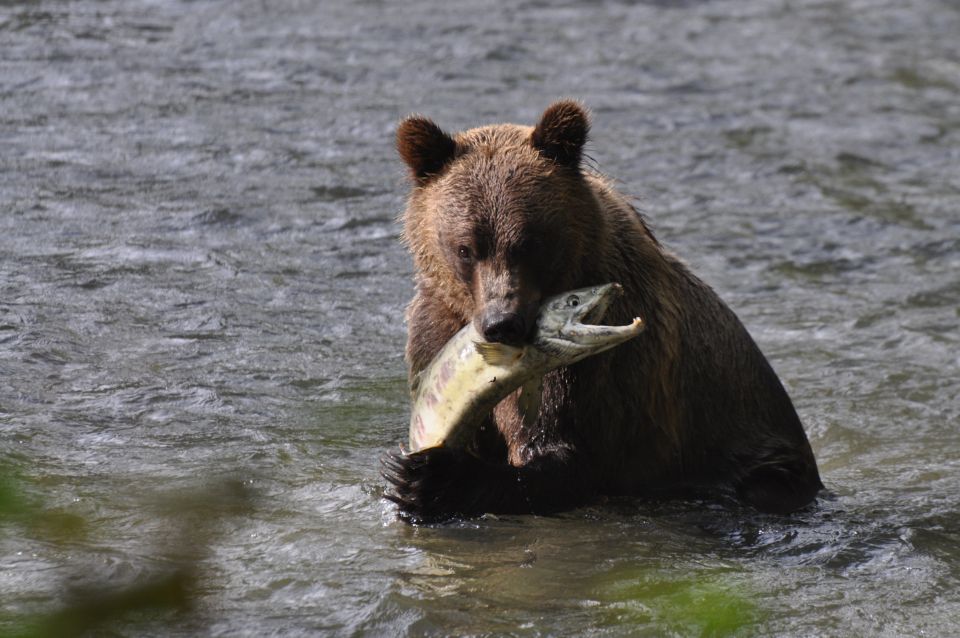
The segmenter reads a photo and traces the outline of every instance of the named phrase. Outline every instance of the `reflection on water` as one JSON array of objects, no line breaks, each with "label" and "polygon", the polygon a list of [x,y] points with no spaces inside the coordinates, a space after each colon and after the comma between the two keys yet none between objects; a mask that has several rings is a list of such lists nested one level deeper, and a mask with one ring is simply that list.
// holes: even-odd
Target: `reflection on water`
[{"label": "reflection on water", "polygon": [[[183,516],[187,546],[210,547],[196,556],[195,616],[140,615],[111,622],[121,635],[375,634],[832,635],[951,635],[960,616],[960,455],[957,326],[960,320],[960,183],[957,176],[960,10],[951,2],[775,3],[667,2],[408,4],[399,12],[379,3],[85,2],[6,2],[0,10],[0,455],[43,500],[46,517],[28,525],[0,506],[0,634],[22,626],[22,619],[64,608],[64,583],[86,569],[120,587],[156,570],[158,555],[149,543],[171,531],[169,515],[143,507],[143,490],[191,492],[200,484],[238,476],[257,498],[251,507]],[[410,268],[394,223],[406,186],[392,147],[395,122],[408,112],[424,112],[451,129],[504,120],[531,123],[552,98],[582,97],[595,113],[590,160],[636,197],[660,236],[737,309],[794,396],[833,496],[792,518],[767,517],[718,503],[609,503],[556,517],[491,518],[440,528],[410,529],[380,500],[379,455],[405,438],[407,411],[402,310],[411,293]],[[219,521],[217,535],[202,532],[205,518]]]}]

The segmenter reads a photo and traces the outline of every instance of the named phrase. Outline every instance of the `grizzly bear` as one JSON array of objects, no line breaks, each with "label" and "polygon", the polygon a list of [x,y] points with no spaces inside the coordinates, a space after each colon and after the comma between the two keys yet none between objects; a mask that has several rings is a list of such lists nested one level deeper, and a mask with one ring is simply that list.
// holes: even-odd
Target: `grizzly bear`
[{"label": "grizzly bear", "polygon": [[625,324],[638,315],[648,324],[645,333],[619,347],[546,375],[538,415],[532,427],[521,419],[516,392],[499,404],[466,450],[440,446],[410,454],[395,452],[383,457],[383,475],[391,485],[386,494],[407,522],[432,522],[491,513],[549,513],[586,504],[601,496],[732,495],[765,512],[788,513],[809,504],[822,487],[813,453],[791,401],[770,365],[737,317],[711,289],[659,243],[642,216],[604,177],[584,168],[582,158],[589,127],[588,114],[578,102],[560,101],[548,107],[535,127],[507,124],[479,127],[451,136],[428,119],[412,115],[397,128],[397,149],[410,170],[413,186],[403,217],[403,236],[415,264],[415,295],[407,310],[408,334],[406,357],[411,377],[426,366],[446,342],[470,321],[487,341],[519,345],[530,339],[542,299],[575,288],[617,282],[626,293],[608,309],[604,323]]}]

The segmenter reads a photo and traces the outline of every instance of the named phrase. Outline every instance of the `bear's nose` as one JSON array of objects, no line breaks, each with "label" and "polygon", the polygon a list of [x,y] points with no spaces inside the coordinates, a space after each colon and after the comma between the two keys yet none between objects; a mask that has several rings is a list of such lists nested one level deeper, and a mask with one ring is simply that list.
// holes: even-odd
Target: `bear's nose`
[{"label": "bear's nose", "polygon": [[522,345],[526,335],[525,321],[519,313],[511,313],[493,312],[484,316],[481,325],[483,337],[489,342],[503,343],[509,345]]}]

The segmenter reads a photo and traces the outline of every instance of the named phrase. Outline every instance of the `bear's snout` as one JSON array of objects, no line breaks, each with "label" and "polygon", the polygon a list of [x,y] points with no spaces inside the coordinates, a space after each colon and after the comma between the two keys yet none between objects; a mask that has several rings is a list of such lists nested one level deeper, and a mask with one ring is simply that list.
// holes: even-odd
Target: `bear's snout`
[{"label": "bear's snout", "polygon": [[517,346],[521,345],[526,341],[528,330],[527,322],[521,314],[514,312],[492,311],[484,314],[481,320],[481,333],[487,341]]}]

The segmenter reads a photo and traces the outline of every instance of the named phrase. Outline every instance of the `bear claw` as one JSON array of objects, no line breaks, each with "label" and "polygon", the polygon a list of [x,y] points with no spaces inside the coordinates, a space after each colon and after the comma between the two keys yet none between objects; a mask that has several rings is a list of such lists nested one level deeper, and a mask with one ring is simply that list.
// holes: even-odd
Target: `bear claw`
[{"label": "bear claw", "polygon": [[396,451],[387,452],[381,459],[381,474],[388,485],[382,496],[398,506],[400,519],[412,524],[437,523],[484,513],[481,504],[484,491],[476,478],[484,476],[483,468],[476,467],[484,462],[465,452],[442,447],[435,447],[408,454]]}]

